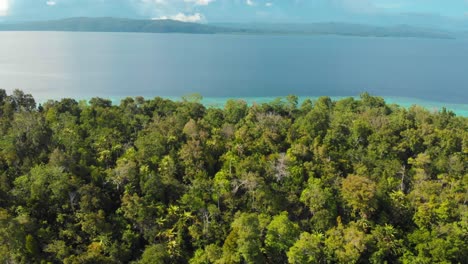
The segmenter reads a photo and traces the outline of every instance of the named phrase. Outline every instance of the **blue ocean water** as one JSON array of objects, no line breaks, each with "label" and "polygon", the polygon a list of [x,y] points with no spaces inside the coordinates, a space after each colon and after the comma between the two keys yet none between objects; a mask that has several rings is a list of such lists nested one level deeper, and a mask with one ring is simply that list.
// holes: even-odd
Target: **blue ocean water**
[{"label": "blue ocean water", "polygon": [[430,39],[318,36],[193,35],[183,34],[97,33],[43,32],[0,32],[0,88],[10,90],[18,88],[32,94],[40,101],[65,97],[88,98],[97,96],[117,99],[128,96],[162,97],[179,97],[186,94],[199,93],[205,97],[207,102],[222,102],[223,98],[232,97],[255,101],[292,94],[302,97],[329,96],[333,97],[354,96],[366,91],[373,95],[383,96],[389,101],[404,105],[419,104],[431,109],[439,109],[444,106],[461,115],[467,115],[468,95],[468,39],[446,40]]}]

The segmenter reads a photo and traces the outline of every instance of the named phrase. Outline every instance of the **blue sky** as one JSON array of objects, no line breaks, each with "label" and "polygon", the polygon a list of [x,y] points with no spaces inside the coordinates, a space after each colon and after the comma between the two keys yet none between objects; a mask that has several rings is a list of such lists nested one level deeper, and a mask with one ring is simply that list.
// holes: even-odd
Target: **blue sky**
[{"label": "blue sky", "polygon": [[188,21],[199,22],[291,22],[297,23],[330,21],[381,24],[393,24],[400,23],[438,25],[458,25],[461,21],[466,24],[468,20],[468,0],[0,0],[0,20],[29,20],[50,19],[81,16],[110,16],[136,18],[169,18]]}]

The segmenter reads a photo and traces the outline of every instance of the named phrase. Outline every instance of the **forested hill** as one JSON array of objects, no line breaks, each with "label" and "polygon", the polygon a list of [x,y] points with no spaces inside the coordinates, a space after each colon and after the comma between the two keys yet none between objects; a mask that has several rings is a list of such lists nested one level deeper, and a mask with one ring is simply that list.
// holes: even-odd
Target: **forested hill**
[{"label": "forested hill", "polygon": [[32,96],[16,91],[10,96],[0,89],[0,263],[468,263],[468,118],[458,117],[444,109],[435,114],[416,106],[407,109],[385,103],[383,99],[363,94],[360,100],[349,98],[334,102],[327,97],[298,104],[295,95],[278,99],[270,103],[249,106],[243,101],[229,100],[223,109],[203,107],[195,96],[176,102],[160,98],[148,100],[141,97],[123,99],[119,105],[112,105],[110,100],[95,97],[87,103],[68,99],[47,102],[37,108]]},{"label": "forested hill", "polygon": [[238,32],[240,30],[227,29],[195,23],[190,23],[171,20],[143,20],[112,18],[90,18],[83,17],[79,18],[71,18],[59,20],[41,21],[18,23],[10,24],[6,23],[0,24],[0,31],[67,31],[90,32],[118,32],[163,33],[188,33],[209,34],[230,32],[234,31]]},{"label": "forested hill", "polygon": [[349,36],[372,37],[402,37],[425,38],[448,39],[455,38],[455,34],[446,31],[416,27],[405,25],[386,27],[344,23],[320,23],[298,24],[208,24],[190,23],[171,20],[141,20],[106,17],[100,18],[80,17],[78,18],[70,18],[58,20],[25,22],[21,23],[0,23],[0,31],[68,31],[91,32],[119,32],[154,33],[185,33],[208,34],[278,34],[283,35],[287,34],[302,35],[334,35]]},{"label": "forested hill", "polygon": [[457,38],[463,34],[432,28],[426,28],[407,25],[381,26],[347,23],[327,22],[325,23],[309,23],[299,24],[289,23],[281,24],[269,23],[235,24],[225,23],[213,24],[221,28],[229,28],[233,29],[238,28],[242,28],[260,34],[279,34],[314,35],[331,35],[348,36],[371,37],[401,37],[447,39]]}]

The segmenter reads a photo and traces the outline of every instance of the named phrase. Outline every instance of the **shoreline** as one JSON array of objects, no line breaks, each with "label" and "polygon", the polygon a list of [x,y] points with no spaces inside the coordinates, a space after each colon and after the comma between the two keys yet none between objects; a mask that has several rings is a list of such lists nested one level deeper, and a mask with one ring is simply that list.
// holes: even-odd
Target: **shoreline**
[{"label": "shoreline", "polygon": [[[430,101],[421,99],[414,98],[385,96],[381,96],[385,101],[388,105],[394,104],[398,105],[407,109],[414,105],[420,106],[432,112],[440,111],[444,106],[448,110],[452,111],[458,116],[468,117],[468,104],[445,103],[441,102]],[[274,100],[279,97],[245,97],[233,98],[221,97],[217,98],[213,97],[208,97],[202,99],[201,103],[208,107],[223,107],[227,100],[232,99],[237,99],[246,101],[250,105],[254,103],[265,103],[270,102]],[[314,101],[322,96],[298,96],[299,105],[303,103],[307,99]],[[331,100],[335,101],[351,97],[355,99],[359,99],[359,96],[330,96]],[[178,97],[163,97],[173,100]]]},{"label": "shoreline", "polygon": [[[449,103],[425,100],[416,98],[388,96],[381,96],[370,94],[374,96],[382,97],[388,105],[395,104],[407,109],[414,105],[420,106],[429,111],[436,112],[440,110],[444,107],[448,110],[454,112],[457,116],[468,117],[468,104]],[[285,98],[285,96],[266,96],[264,97],[203,97],[200,103],[207,107],[215,107],[222,108],[228,100],[243,100],[249,105],[256,103],[258,104],[271,102],[278,98]],[[321,96],[298,96],[298,105],[300,105],[307,99],[314,101],[321,97],[325,96],[327,95]],[[155,97],[159,97],[175,101],[182,101],[182,96],[156,96],[152,97],[146,96],[142,96],[146,99],[151,99]],[[111,96],[107,97],[100,97],[111,100],[114,105],[120,104],[121,100],[127,97],[138,97],[136,96],[132,96],[114,97]],[[328,96],[334,101],[352,97],[359,100],[359,96]],[[87,98],[75,98],[72,98],[78,101],[84,100],[88,101],[93,97]],[[37,103],[43,103],[48,100],[38,100]],[[50,99],[54,101],[58,99]]]}]

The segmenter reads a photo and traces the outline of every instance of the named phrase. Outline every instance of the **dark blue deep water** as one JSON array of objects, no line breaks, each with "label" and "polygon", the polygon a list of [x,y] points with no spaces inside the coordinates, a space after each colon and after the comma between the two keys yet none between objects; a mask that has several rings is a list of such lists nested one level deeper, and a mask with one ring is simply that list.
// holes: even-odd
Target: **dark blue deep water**
[{"label": "dark blue deep water", "polygon": [[468,104],[468,39],[449,40],[394,38],[371,38],[328,36],[273,36],[161,34],[31,32],[0,32],[0,88],[8,90],[19,88],[32,94],[40,100],[65,97],[86,98],[97,96],[115,98],[140,95],[149,97],[160,96],[177,96],[197,92],[206,97],[267,97],[294,94],[301,96],[351,96],[366,91],[379,96],[412,98],[447,103]]}]

